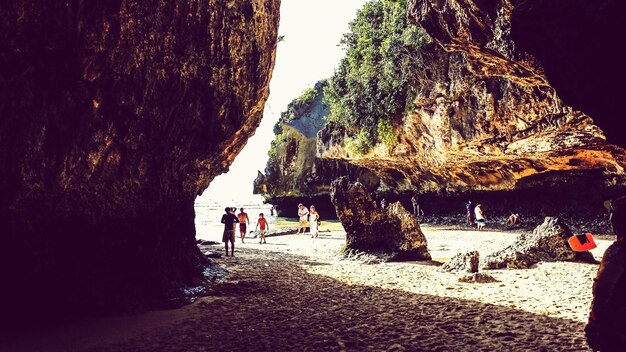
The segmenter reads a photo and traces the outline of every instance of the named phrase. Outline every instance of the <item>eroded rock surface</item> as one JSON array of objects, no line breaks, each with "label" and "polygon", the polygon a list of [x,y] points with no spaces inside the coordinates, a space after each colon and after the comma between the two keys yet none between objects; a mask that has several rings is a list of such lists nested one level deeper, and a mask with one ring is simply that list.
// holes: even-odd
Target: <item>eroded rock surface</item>
[{"label": "eroded rock surface", "polygon": [[482,266],[485,269],[496,269],[505,268],[526,269],[539,262],[544,261],[582,261],[592,263],[596,262],[591,253],[587,252],[574,252],[569,245],[567,241],[573,234],[569,227],[557,218],[550,217],[546,217],[543,223],[539,226],[530,234],[522,234],[518,238],[512,245],[504,249],[486,256],[483,261]]},{"label": "eroded rock surface", "polygon": [[474,273],[472,274],[463,276],[458,279],[459,282],[468,283],[488,283],[499,282],[499,280],[488,274],[484,273]]},{"label": "eroded rock surface", "polygon": [[479,265],[479,251],[470,251],[472,252],[460,253],[454,256],[442,265],[442,269],[448,272],[457,273],[477,273]]},{"label": "eroded rock surface", "polygon": [[338,215],[346,232],[346,251],[356,251],[369,253],[387,257],[391,260],[430,260],[431,257],[427,249],[427,241],[420,228],[416,217],[404,209],[399,202],[392,204],[385,210],[379,209],[373,201],[369,193],[361,183],[350,183],[347,177],[342,177],[332,182],[331,199]]},{"label": "eroded rock surface", "polygon": [[308,90],[300,97],[293,100],[282,114],[274,129],[276,136],[269,152],[269,158],[264,173],[259,172],[254,182],[254,193],[263,195],[267,202],[275,205],[280,216],[294,216],[298,203],[302,202],[314,204],[317,210],[327,217],[334,217],[334,207],[330,201],[329,195],[331,182],[339,176],[348,176],[353,180],[361,182],[371,191],[375,190],[379,185],[379,180],[370,170],[339,160],[317,158],[317,134],[325,125],[329,107],[325,104],[323,91],[326,81],[320,81],[312,88]]},{"label": "eroded rock surface", "polygon": [[20,309],[19,302],[29,302],[27,308],[39,313],[52,309],[63,316],[77,311],[121,309],[166,302],[184,292],[185,287],[202,284],[205,261],[195,244],[194,201],[215,176],[226,170],[260,122],[273,66],[279,14],[279,0],[229,1],[165,1],[49,2],[33,0],[9,0],[0,5],[0,195],[0,236],[5,252],[0,258],[0,271],[5,289],[0,293],[1,306]]}]

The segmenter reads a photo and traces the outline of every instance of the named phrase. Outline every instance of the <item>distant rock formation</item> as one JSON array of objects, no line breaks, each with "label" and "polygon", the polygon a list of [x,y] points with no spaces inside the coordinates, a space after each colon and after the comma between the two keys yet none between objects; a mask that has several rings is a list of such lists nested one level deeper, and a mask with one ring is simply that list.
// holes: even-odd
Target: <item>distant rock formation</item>
[{"label": "distant rock formation", "polygon": [[334,179],[340,176],[348,176],[353,180],[361,181],[370,190],[375,190],[379,184],[379,180],[372,172],[365,168],[358,167],[340,160],[328,160],[316,158],[317,142],[317,133],[325,126],[329,108],[324,102],[323,89],[328,82],[320,80],[314,87],[307,90],[299,97],[293,100],[282,114],[274,129],[276,137],[272,143],[266,168],[263,174],[260,170],[253,184],[255,194],[262,194],[267,202],[275,205],[279,214],[283,216],[293,216],[298,203],[303,202],[314,204],[320,213],[327,217],[334,217],[334,208],[329,198],[330,184]]},{"label": "distant rock formation", "polygon": [[472,252],[460,253],[454,256],[442,265],[442,270],[453,273],[477,273],[479,266],[479,251],[470,251]]},{"label": "distant rock formation", "polygon": [[53,310],[58,318],[84,311],[107,311],[170,303],[188,288],[203,284],[206,261],[195,244],[194,200],[218,174],[224,173],[260,123],[274,64],[280,0],[136,1],[68,1],[7,0],[0,7],[0,237],[5,253],[0,256],[0,274],[5,288],[0,293],[0,310],[6,319],[8,311],[17,307],[35,312],[38,318]]},{"label": "distant rock formation", "polygon": [[483,261],[482,266],[485,269],[497,269],[504,268],[527,269],[538,262],[545,261],[581,261],[595,264],[595,260],[590,252],[574,252],[570,247],[567,241],[573,234],[569,228],[561,221],[558,218],[546,217],[543,224],[539,226],[530,234],[522,234],[518,238],[512,245],[504,249],[486,256]]},{"label": "distant rock formation", "polygon": [[364,186],[360,183],[350,183],[347,177],[342,177],[332,182],[331,189],[331,199],[338,215],[347,234],[346,243],[346,251],[358,251],[383,256],[391,260],[431,260],[427,247],[427,241],[420,228],[416,217],[404,209],[400,203],[391,204],[386,210],[379,209]]}]

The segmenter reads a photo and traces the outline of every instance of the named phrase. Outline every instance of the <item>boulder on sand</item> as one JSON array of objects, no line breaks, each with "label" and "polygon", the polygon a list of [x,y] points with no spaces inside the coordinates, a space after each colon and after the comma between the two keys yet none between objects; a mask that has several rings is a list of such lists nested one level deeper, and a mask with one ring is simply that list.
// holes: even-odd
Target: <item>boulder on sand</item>
[{"label": "boulder on sand", "polygon": [[345,177],[341,177],[331,183],[331,199],[336,209],[337,214],[346,232],[346,251],[357,251],[377,255],[393,260],[430,260],[431,256],[427,249],[427,241],[420,228],[417,218],[412,214],[405,210],[399,202],[392,204],[385,210],[379,209],[364,186],[360,182],[352,183]]},{"label": "boulder on sand", "polygon": [[504,249],[489,255],[485,257],[482,267],[486,269],[512,268],[521,269],[526,269],[541,261],[580,261],[592,263],[596,262],[593,256],[590,252],[574,252],[570,247],[567,241],[573,234],[569,227],[557,218],[551,217],[546,217],[543,223],[533,230],[532,234],[522,234],[518,238],[512,245]]},{"label": "boulder on sand", "polygon": [[459,253],[451,258],[441,266],[444,271],[455,273],[477,273],[479,265],[479,251],[472,251],[471,252]]}]

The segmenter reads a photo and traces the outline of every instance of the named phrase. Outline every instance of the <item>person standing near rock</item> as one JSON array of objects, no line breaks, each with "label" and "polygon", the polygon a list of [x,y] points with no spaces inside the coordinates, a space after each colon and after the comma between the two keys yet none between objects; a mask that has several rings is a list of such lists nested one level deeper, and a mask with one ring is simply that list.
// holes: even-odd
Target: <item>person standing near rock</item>
[{"label": "person standing near rock", "polygon": [[234,208],[227,207],[225,209],[225,213],[222,217],[220,222],[224,224],[223,242],[225,243],[225,256],[228,256],[228,242],[230,242],[232,247],[231,252],[231,256],[234,256],[235,232],[235,225],[239,222],[237,216],[234,215]]},{"label": "person standing near rock", "polygon": [[384,197],[381,201],[381,209],[384,209],[382,210],[386,209],[387,204],[385,199]]},{"label": "person standing near rock", "polygon": [[274,212],[275,208],[273,205],[270,209],[270,215],[273,216],[274,216]]},{"label": "person standing near rock", "polygon": [[310,222],[309,226],[310,228],[311,238],[315,237],[316,239],[318,236],[318,227],[319,213],[318,213],[313,205],[311,205],[310,208]]},{"label": "person standing near rock", "polygon": [[474,222],[474,204],[470,201],[472,200],[468,200],[466,204],[467,218],[467,224],[471,226]]},{"label": "person standing near rock", "polygon": [[299,227],[298,230],[297,234],[300,234],[300,230],[302,230],[303,235],[305,231],[308,224],[308,217],[309,213],[308,208],[304,207],[302,203],[301,202],[298,206]]},{"label": "person standing near rock", "polygon": [[477,228],[480,231],[482,231],[485,224],[486,223],[481,206],[481,204],[477,204],[474,209],[475,216],[476,220]]},{"label": "person standing near rock", "polygon": [[240,213],[236,216],[238,217],[239,227],[241,242],[244,243],[244,240],[247,229],[247,225],[249,225],[249,218],[246,212],[244,212],[244,208],[240,208]]},{"label": "person standing near rock", "polygon": [[419,197],[418,195],[414,195],[411,199],[412,205],[413,205],[414,215],[417,216],[423,216],[424,214],[423,209],[421,209],[419,201]]},{"label": "person standing near rock", "polygon": [[616,239],[605,251],[592,288],[593,298],[588,323],[585,328],[585,332],[588,344],[595,351],[626,351],[626,236],[626,197],[621,197],[607,204],[610,211],[610,220]]}]

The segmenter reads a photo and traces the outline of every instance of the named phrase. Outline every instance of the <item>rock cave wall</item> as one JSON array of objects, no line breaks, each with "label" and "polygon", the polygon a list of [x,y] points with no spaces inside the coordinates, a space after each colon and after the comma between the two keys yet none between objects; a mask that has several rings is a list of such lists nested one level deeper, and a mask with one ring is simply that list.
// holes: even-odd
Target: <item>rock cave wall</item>
[{"label": "rock cave wall", "polygon": [[[390,148],[379,143],[367,155],[353,155],[346,146],[347,134],[325,127],[318,134],[317,159],[369,170],[378,181],[378,198],[385,196],[407,203],[412,193],[417,192],[429,201],[432,212],[462,212],[462,204],[470,197],[487,200],[493,204],[509,204],[505,209],[498,209],[498,213],[521,209],[540,212],[541,216],[567,213],[579,215],[578,209],[591,209],[588,215],[594,218],[602,217],[602,210],[592,206],[613,195],[624,191],[626,156],[619,139],[606,139],[616,134],[615,124],[606,122],[619,119],[616,111],[609,117],[578,101],[576,96],[564,91],[565,101],[561,98],[561,85],[571,84],[569,91],[584,84],[574,78],[568,81],[562,77],[574,77],[577,70],[569,68],[559,76],[567,84],[552,80],[549,72],[558,71],[560,53],[548,63],[543,57],[567,44],[560,44],[551,49],[550,44],[558,40],[560,33],[574,33],[567,39],[574,42],[579,31],[570,28],[577,25],[574,19],[586,16],[598,23],[609,8],[617,6],[613,1],[597,2],[596,11],[587,15],[574,13],[585,9],[584,1],[578,1],[562,14],[555,13],[557,6],[539,5],[537,1],[496,1],[482,2],[413,0],[408,2],[409,19],[427,30],[434,42],[424,46],[414,61],[416,94],[411,108],[394,126],[398,142]],[[542,22],[556,17],[563,28],[532,45],[534,38],[547,33],[552,27]],[[618,84],[621,70],[617,69],[616,74],[606,87],[593,86],[604,91]],[[613,28],[616,24],[604,24],[598,28],[591,29],[594,33]],[[595,103],[596,108],[610,107],[602,103],[605,99]],[[575,57],[580,53],[569,51],[568,56]],[[455,204],[447,204],[442,198],[448,199]],[[617,15],[606,15],[608,21]],[[525,50],[538,54],[537,58]],[[581,87],[583,93],[590,87]],[[614,31],[604,35],[616,35]]]},{"label": "rock cave wall", "polygon": [[12,311],[58,314],[57,318],[87,311],[107,311],[168,303],[184,295],[185,288],[200,285],[207,261],[195,247],[194,200],[216,176],[224,172],[260,123],[274,63],[280,0],[139,1],[131,0],[49,2],[36,0],[10,0],[0,5],[0,195],[0,235],[3,243],[0,264],[4,288],[0,296],[4,318]]}]

